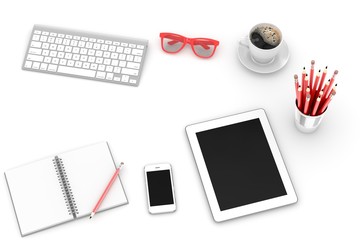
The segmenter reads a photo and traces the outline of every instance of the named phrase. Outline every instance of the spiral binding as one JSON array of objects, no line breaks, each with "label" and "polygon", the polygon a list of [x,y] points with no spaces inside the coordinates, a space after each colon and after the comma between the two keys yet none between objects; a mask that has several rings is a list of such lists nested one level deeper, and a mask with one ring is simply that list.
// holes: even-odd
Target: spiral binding
[{"label": "spiral binding", "polygon": [[73,218],[76,218],[79,213],[73,193],[65,169],[62,159],[57,156],[53,159],[53,162],[56,172],[61,188],[66,204],[69,214],[73,216]]}]

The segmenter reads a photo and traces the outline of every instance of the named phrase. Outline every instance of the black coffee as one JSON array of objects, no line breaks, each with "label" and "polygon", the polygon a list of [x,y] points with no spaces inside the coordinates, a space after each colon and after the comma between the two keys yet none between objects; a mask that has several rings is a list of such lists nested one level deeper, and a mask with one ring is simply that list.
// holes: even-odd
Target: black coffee
[{"label": "black coffee", "polygon": [[251,35],[251,42],[257,47],[263,49],[272,49],[276,47],[276,46],[271,45],[265,42],[263,38],[259,33],[253,32]]},{"label": "black coffee", "polygon": [[272,49],[278,46],[281,40],[281,34],[279,30],[271,26],[265,25],[264,26],[260,26],[254,29],[250,36],[250,39],[253,44],[257,47],[264,50],[268,49]]}]

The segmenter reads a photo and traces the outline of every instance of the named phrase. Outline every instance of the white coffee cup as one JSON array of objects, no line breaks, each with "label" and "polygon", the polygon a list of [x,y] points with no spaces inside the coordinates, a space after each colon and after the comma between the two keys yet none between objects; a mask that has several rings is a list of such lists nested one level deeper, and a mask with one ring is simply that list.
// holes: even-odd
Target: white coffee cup
[{"label": "white coffee cup", "polygon": [[[281,32],[279,28],[272,24],[268,23],[260,23],[251,28],[251,29],[246,37],[240,40],[240,44],[248,48],[253,61],[259,64],[268,64],[272,62],[281,49],[283,41],[283,37]],[[274,47],[270,49],[261,48],[255,45],[251,40],[251,36],[254,32],[258,32],[258,31],[262,30],[268,38],[265,42],[270,42],[272,43],[267,45],[273,45]],[[271,34],[275,34],[272,37]],[[276,41],[273,39],[277,39]]]}]

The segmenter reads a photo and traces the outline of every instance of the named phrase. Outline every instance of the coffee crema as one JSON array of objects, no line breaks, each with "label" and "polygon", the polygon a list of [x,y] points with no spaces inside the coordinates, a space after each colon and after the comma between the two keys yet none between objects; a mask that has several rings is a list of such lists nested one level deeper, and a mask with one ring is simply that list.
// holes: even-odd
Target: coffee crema
[{"label": "coffee crema", "polygon": [[251,42],[257,47],[261,49],[267,50],[268,49],[272,49],[276,47],[280,44],[281,40],[281,35],[280,31],[276,28],[272,26],[266,25],[265,24],[255,28],[251,33],[250,38]]}]

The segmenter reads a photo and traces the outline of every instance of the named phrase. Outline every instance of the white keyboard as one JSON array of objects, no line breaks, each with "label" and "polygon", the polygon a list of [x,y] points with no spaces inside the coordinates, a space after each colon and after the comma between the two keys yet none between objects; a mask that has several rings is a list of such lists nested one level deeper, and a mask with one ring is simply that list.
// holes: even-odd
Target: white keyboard
[{"label": "white keyboard", "polygon": [[70,30],[38,25],[34,25],[22,69],[27,70],[88,79],[127,85],[138,87],[147,49],[148,41],[139,39],[103,35]]}]

